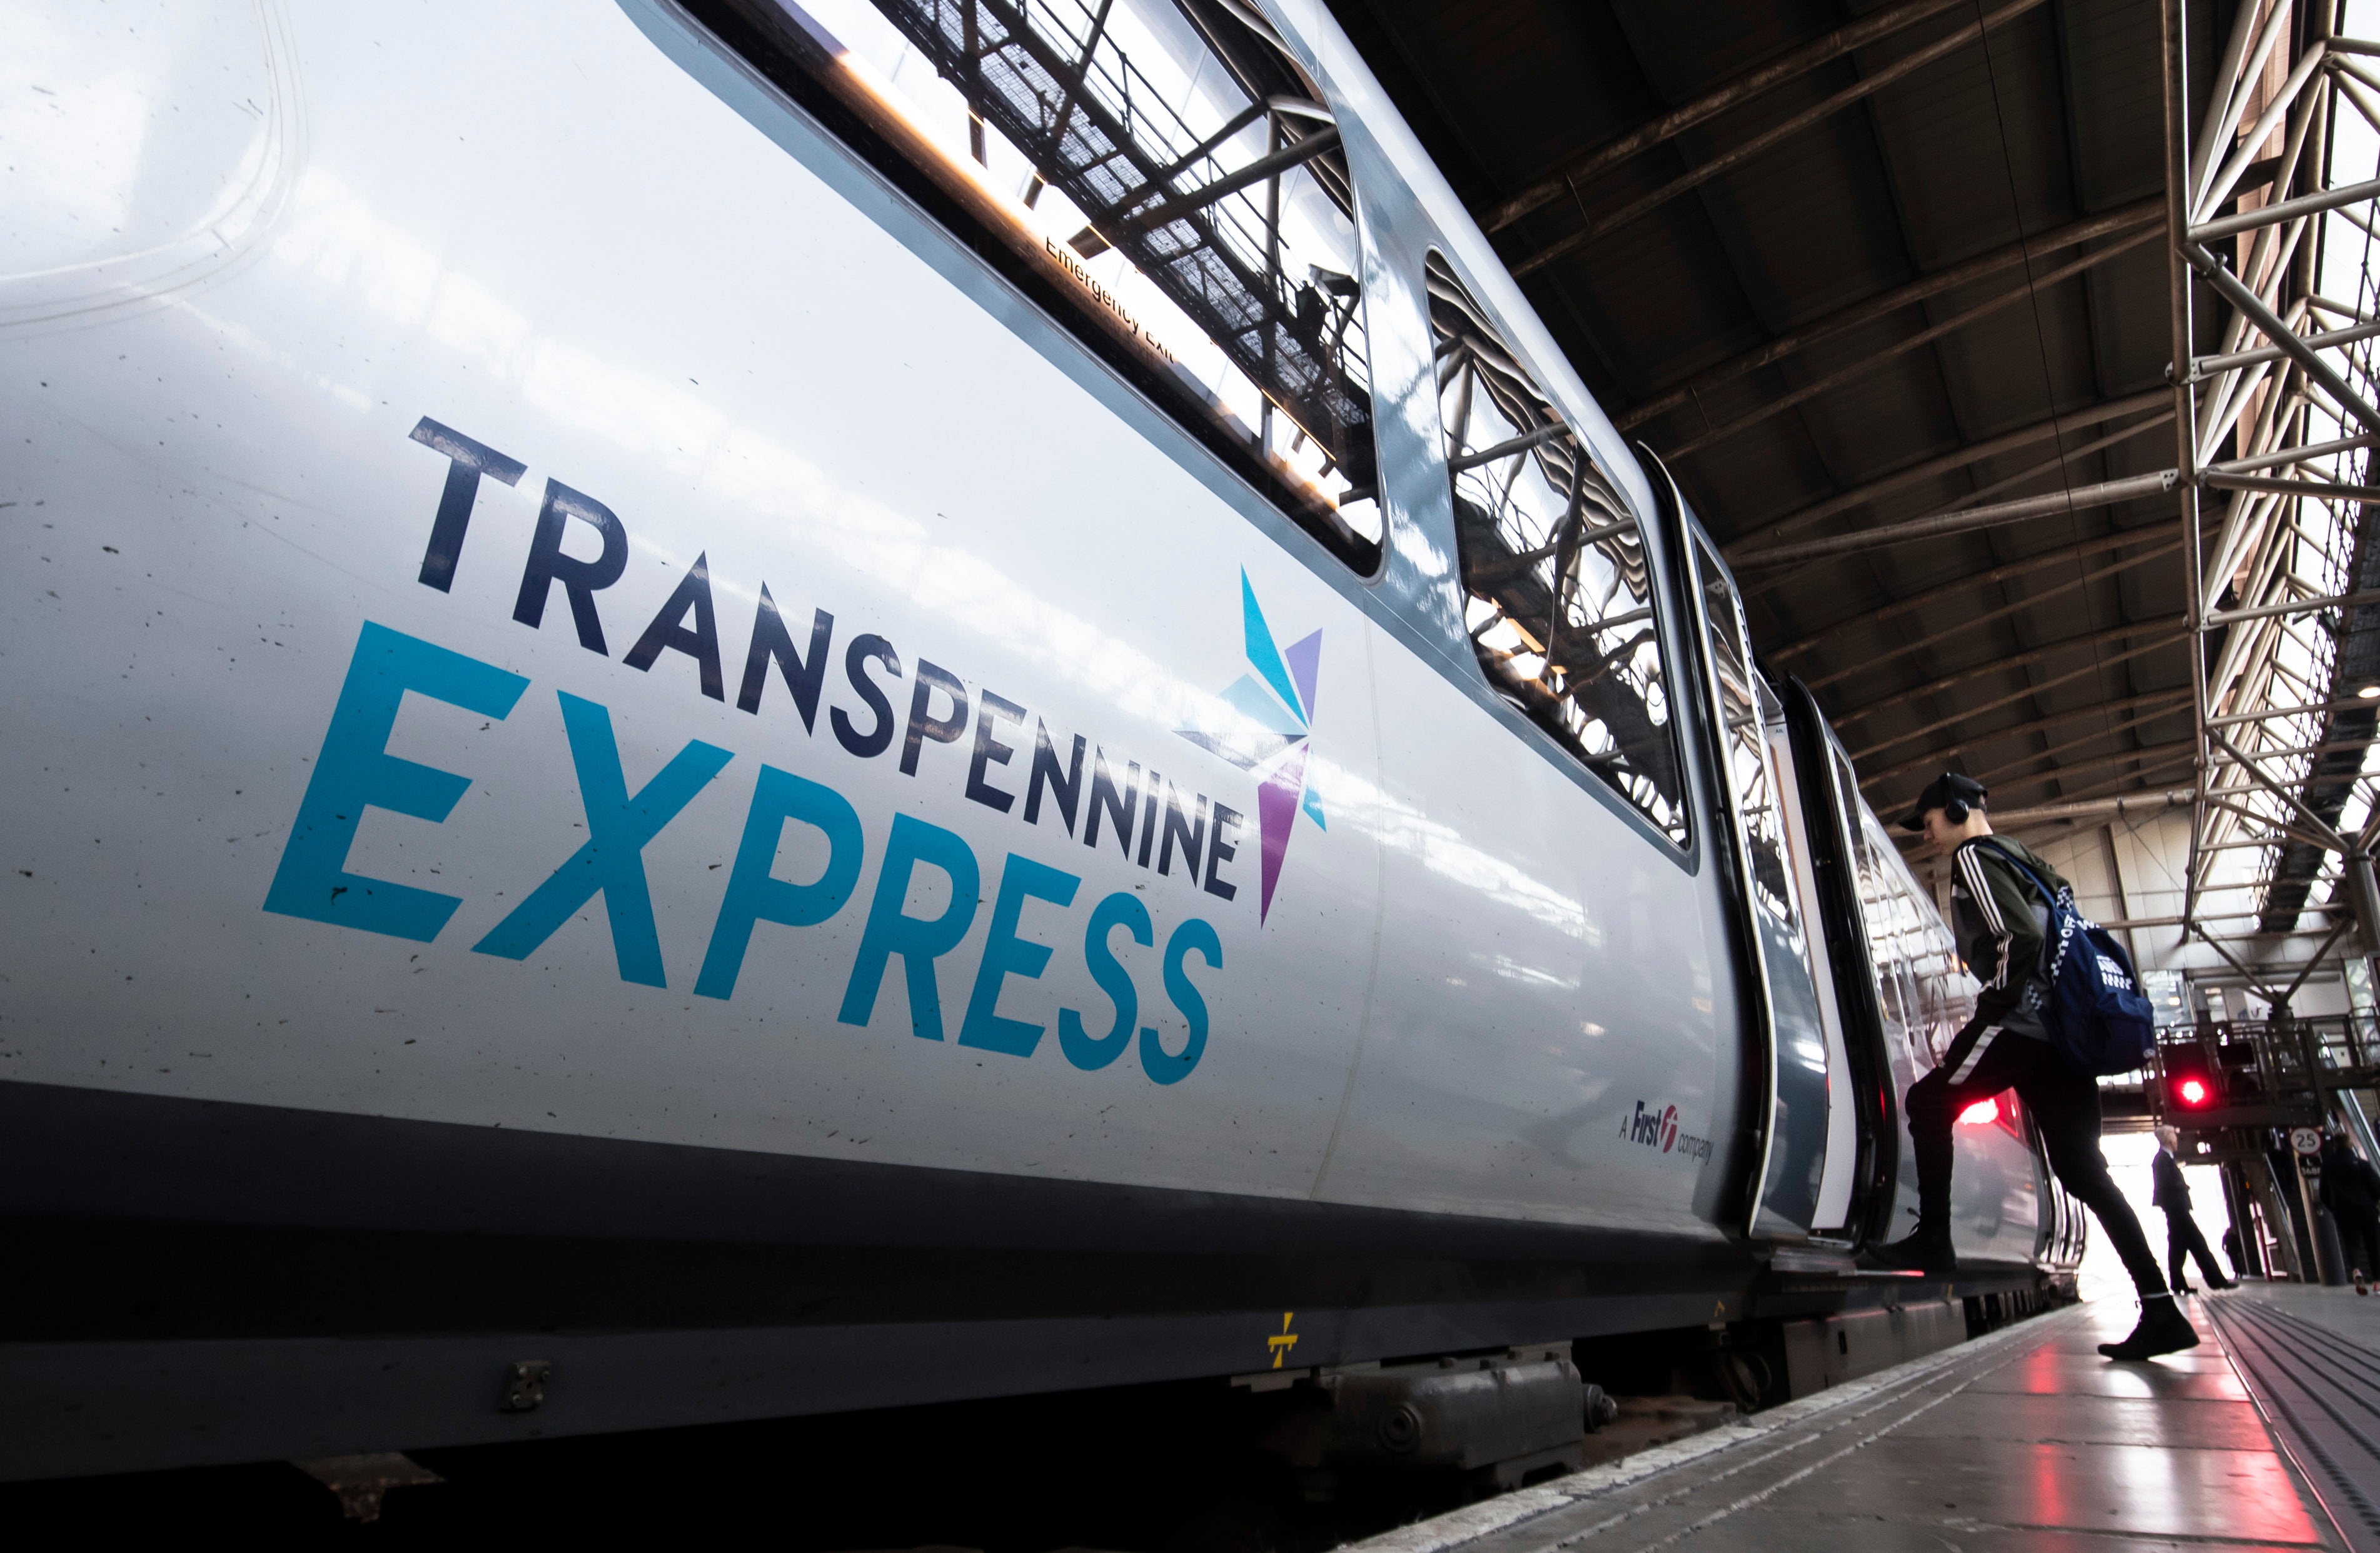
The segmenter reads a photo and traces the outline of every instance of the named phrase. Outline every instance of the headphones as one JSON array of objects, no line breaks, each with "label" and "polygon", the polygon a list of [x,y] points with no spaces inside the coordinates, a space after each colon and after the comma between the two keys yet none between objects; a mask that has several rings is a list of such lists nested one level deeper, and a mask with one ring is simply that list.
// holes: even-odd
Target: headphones
[{"label": "headphones", "polygon": [[1980,783],[1953,771],[1944,771],[1928,783],[1918,796],[1917,807],[1901,824],[1912,831],[1925,831],[1928,816],[1937,808],[1950,827],[1961,827],[1984,807],[1986,793]]}]

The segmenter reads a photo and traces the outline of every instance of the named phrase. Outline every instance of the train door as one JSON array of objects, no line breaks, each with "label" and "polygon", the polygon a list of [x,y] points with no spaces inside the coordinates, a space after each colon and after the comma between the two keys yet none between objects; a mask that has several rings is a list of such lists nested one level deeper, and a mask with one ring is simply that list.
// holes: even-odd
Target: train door
[{"label": "train door", "polygon": [[[1766,731],[1772,765],[1779,776],[1779,807],[1788,863],[1800,908],[1826,1043],[1828,1118],[1812,1232],[1829,1239],[1858,1239],[1851,1225],[1861,1156],[1859,1077],[1851,1056],[1839,972],[1860,973],[1857,963],[1834,964],[1839,954],[1848,961],[1854,949],[1832,931],[1832,916],[1820,898],[1819,858],[1831,853],[1832,804],[1817,801],[1803,770],[1780,698]],[[1809,774],[1825,779],[1824,754],[1820,752]],[[1788,693],[1801,688],[1789,683]]]},{"label": "train door", "polygon": [[1755,1157],[1748,1231],[1759,1239],[1806,1240],[1822,1228],[1823,1211],[1832,1207],[1826,1179],[1833,1119],[1830,1075],[1840,1036],[1829,1037],[1830,1000],[1806,925],[1808,852],[1796,856],[1793,831],[1805,831],[1788,767],[1783,705],[1754,667],[1739,598],[1730,576],[1700,533],[1690,529],[1695,612],[1703,641],[1727,829],[1731,831],[1752,951],[1747,957],[1755,985],[1746,1001],[1760,1020],[1756,1054],[1764,1067],[1767,1104]]},{"label": "train door", "polygon": [[1787,705],[1792,758],[1810,852],[1811,918],[1835,1017],[1829,1028],[1829,1068],[1850,1081],[1835,1085],[1821,1226],[1840,1225],[1840,1237],[1852,1242],[1889,1233],[1899,1134],[1894,1040],[1905,1040],[1901,1010],[1911,1001],[1889,928],[1871,920],[1872,901],[1882,891],[1866,831],[1866,811],[1852,768],[1812,695],[1797,681],[1789,679],[1779,690]]}]

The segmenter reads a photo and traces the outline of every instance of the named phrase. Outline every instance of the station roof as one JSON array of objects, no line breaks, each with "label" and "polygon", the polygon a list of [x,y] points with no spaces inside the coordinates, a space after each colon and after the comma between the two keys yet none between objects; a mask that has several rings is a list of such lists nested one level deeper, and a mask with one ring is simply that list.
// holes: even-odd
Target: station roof
[{"label": "station roof", "polygon": [[[1765,662],[1810,685],[1858,763],[1871,802],[1889,816],[1946,764],[1983,779],[2000,809],[2187,783],[2195,750],[2180,516],[2169,493],[2095,503],[2091,487],[2174,467],[2159,15],[2155,0],[1906,0],[1857,9],[1820,0],[1330,0],[1335,15],[1514,272],[1548,327],[1622,431],[1663,456],[1739,571]],[[1779,564],[1757,552],[1955,509],[2048,495],[2038,516]]]}]

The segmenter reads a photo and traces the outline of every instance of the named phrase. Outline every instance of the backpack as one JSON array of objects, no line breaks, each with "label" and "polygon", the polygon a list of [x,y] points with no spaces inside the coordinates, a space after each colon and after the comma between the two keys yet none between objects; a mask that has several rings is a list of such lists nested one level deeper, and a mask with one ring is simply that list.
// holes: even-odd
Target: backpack
[{"label": "backpack", "polygon": [[2146,1066],[2155,1049],[2154,1014],[2129,954],[2107,931],[2083,917],[2075,907],[2070,887],[2052,892],[2040,875],[2006,848],[1985,837],[1978,841],[2029,880],[2049,908],[2040,967],[2027,992],[2027,1007],[2040,1015],[2053,1047],[2073,1068],[2095,1076],[2130,1073]]}]

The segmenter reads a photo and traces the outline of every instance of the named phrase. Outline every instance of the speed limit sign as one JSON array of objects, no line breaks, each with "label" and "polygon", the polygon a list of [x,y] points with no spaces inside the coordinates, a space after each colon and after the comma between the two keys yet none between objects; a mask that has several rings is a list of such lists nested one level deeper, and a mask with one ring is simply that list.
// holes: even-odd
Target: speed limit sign
[{"label": "speed limit sign", "polygon": [[2307,1126],[2298,1126],[2290,1130],[2290,1143],[2296,1153],[2305,1156],[2313,1156],[2319,1153],[2322,1146],[2322,1135],[2317,1128]]}]

